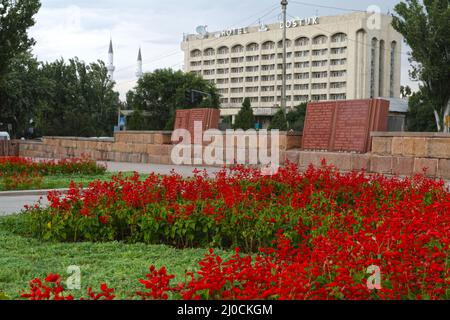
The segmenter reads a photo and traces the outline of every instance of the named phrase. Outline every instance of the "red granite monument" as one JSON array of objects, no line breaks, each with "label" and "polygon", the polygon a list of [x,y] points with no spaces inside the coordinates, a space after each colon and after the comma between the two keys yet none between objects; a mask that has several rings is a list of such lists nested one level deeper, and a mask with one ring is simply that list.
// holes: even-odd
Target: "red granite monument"
[{"label": "red granite monument", "polygon": [[180,129],[185,129],[190,132],[192,137],[194,137],[194,123],[200,121],[202,122],[203,128],[203,132],[210,129],[219,129],[220,109],[206,108],[199,108],[195,109],[177,110],[175,124],[175,130]]},{"label": "red granite monument", "polygon": [[367,153],[371,147],[370,131],[387,131],[389,110],[390,105],[389,101],[378,99],[369,99],[367,100],[349,100],[312,103],[308,105],[303,136],[303,148],[307,150],[339,151],[350,152]]}]

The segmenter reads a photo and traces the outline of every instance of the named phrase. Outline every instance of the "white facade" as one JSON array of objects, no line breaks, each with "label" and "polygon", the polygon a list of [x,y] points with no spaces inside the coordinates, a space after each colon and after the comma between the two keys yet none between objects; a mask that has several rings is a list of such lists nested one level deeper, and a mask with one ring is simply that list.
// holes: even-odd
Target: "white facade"
[{"label": "white facade", "polygon": [[[353,13],[344,15],[301,19],[294,19],[288,22],[287,39],[287,105],[292,108],[302,102],[347,99],[361,99],[383,97],[398,97],[400,93],[401,55],[402,36],[391,27],[392,17],[385,15],[375,16],[371,13]],[[273,24],[208,33],[204,36],[196,35],[186,35],[181,47],[185,54],[185,71],[198,73],[208,80],[215,83],[221,94],[222,116],[237,114],[245,97],[250,97],[256,116],[271,116],[276,113],[281,103],[282,65],[282,24]]]}]

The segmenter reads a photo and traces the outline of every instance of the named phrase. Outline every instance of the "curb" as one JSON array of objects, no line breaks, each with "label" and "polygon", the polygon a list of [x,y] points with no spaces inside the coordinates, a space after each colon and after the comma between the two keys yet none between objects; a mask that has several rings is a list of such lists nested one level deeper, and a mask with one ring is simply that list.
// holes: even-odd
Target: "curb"
[{"label": "curb", "polygon": [[70,189],[49,189],[47,190],[34,190],[14,191],[8,191],[0,192],[0,198],[3,197],[9,197],[28,196],[45,196],[50,192],[56,192],[54,191],[64,194]]}]

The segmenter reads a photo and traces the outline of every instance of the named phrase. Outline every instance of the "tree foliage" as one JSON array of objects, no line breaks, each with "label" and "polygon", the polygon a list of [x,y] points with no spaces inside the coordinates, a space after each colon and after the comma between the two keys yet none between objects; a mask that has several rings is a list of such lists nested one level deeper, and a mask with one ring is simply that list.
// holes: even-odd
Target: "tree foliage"
[{"label": "tree foliage", "polygon": [[281,131],[287,131],[288,129],[288,125],[286,117],[284,112],[281,108],[280,110],[278,110],[276,114],[275,114],[269,127],[269,130],[272,130],[277,129]]},{"label": "tree foliage", "polygon": [[[201,77],[192,73],[185,73],[181,71],[175,71],[171,69],[160,69],[150,73],[146,73],[140,78],[136,87],[127,94],[127,105],[128,109],[145,111],[150,113],[145,122],[147,130],[172,130],[176,112],[177,109],[183,109],[195,107],[203,107],[218,108],[220,105],[218,92],[215,86]],[[193,106],[186,101],[186,92],[194,89],[208,93],[212,96],[212,101],[200,101],[199,105]]]},{"label": "tree foliage", "polygon": [[42,65],[42,75],[48,83],[48,89],[38,111],[37,120],[37,127],[42,135],[81,136],[108,136],[112,134],[120,103],[118,93],[113,90],[114,83],[109,80],[105,64],[101,61],[88,65],[76,58],[67,63],[63,60],[59,60],[52,63],[46,63]]},{"label": "tree foliage", "polygon": [[433,109],[429,101],[427,101],[422,92],[418,92],[412,94],[409,99],[409,109],[407,117],[407,130],[411,132],[432,132],[436,131],[435,116],[434,118]]},{"label": "tree foliage", "polygon": [[288,112],[286,117],[289,124],[289,129],[299,132],[303,132],[307,108],[307,104],[306,102],[294,107],[294,109]]},{"label": "tree foliage", "polygon": [[445,129],[444,122],[444,117],[450,114],[450,39],[449,35],[450,25],[450,0],[425,0],[421,1],[415,0],[406,0],[396,5],[395,10],[396,14],[393,20],[393,27],[404,36],[405,40],[411,48],[410,61],[412,64],[411,79],[422,82],[421,92],[435,112],[437,126],[439,131]]},{"label": "tree foliage", "polygon": [[41,5],[39,0],[0,0],[0,87],[2,82],[10,70],[12,60],[19,55],[25,53],[34,45],[35,41],[28,36],[27,30],[35,24],[33,17],[38,11]]},{"label": "tree foliage", "polygon": [[243,102],[241,110],[240,110],[235,119],[234,129],[236,130],[240,129],[245,130],[254,129],[255,127],[255,122],[256,124],[255,118],[251,104],[250,98],[245,98]]}]

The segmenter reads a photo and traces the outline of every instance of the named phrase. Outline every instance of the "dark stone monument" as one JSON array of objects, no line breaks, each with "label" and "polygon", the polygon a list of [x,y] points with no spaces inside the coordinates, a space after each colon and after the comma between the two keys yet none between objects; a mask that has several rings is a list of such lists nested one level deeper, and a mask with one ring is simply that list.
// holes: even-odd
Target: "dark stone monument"
[{"label": "dark stone monument", "polygon": [[351,100],[327,102],[309,103],[307,110],[303,138],[303,149],[310,150],[337,151],[367,153],[371,147],[370,131],[387,131],[389,110],[390,105],[389,101],[378,99],[369,99],[367,100]]}]

